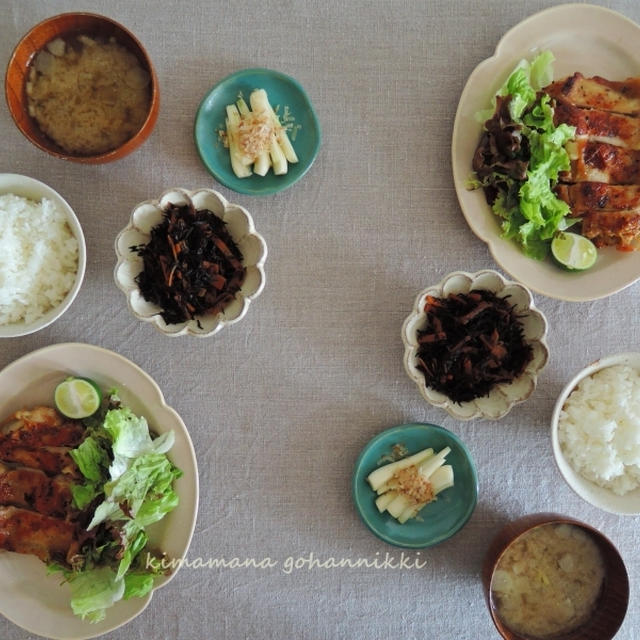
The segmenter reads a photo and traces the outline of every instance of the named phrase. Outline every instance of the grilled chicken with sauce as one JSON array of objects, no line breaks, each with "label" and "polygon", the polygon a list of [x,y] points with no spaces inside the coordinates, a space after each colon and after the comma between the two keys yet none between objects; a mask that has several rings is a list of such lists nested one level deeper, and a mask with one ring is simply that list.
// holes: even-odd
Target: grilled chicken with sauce
[{"label": "grilled chicken with sauce", "polygon": [[571,215],[580,218],[581,234],[592,240],[597,247],[612,246],[624,251],[638,250],[638,238],[640,238],[640,185],[615,185],[599,182],[581,182],[574,184],[557,184],[555,191],[558,197],[567,203],[571,209]]},{"label": "grilled chicken with sauce", "polygon": [[637,240],[640,236],[640,186],[634,185],[627,186],[606,184],[597,182],[583,182],[576,184],[561,184],[556,186],[556,195],[570,206],[572,216],[580,217],[581,234],[592,240],[597,247],[615,246],[622,251],[639,249]]},{"label": "grilled chicken with sauce", "polygon": [[41,514],[64,518],[72,511],[71,479],[67,476],[48,477],[43,471],[22,467],[14,468],[0,462],[0,505],[7,506],[9,505],[33,510]]},{"label": "grilled chicken with sauce", "polygon": [[606,143],[581,139],[577,139],[567,143],[566,147],[571,163],[571,171],[560,173],[561,182],[600,182],[609,184],[626,185],[640,184],[640,150],[633,150]]},{"label": "grilled chicken with sauce", "polygon": [[599,76],[587,78],[577,71],[572,76],[552,83],[544,88],[544,92],[558,100],[565,100],[574,106],[598,109],[629,115],[640,115],[640,78],[629,78],[623,81],[610,81]]},{"label": "grilled chicken with sauce", "polygon": [[619,211],[603,212],[593,211],[584,215],[581,220],[581,234],[592,240],[596,247],[613,246],[622,251],[632,251],[640,249],[640,211]]},{"label": "grilled chicken with sauce", "polygon": [[0,507],[0,549],[25,554],[33,554],[45,562],[56,561],[71,564],[71,559],[78,549],[78,526],[71,522],[13,506]]},{"label": "grilled chicken with sauce", "polygon": [[0,425],[0,549],[34,555],[46,562],[55,561],[68,564],[79,548],[79,536],[83,531],[77,520],[79,513],[73,508],[71,486],[79,472],[69,452],[83,440],[85,428],[81,422],[66,419],[52,407],[38,406],[17,411]]},{"label": "grilled chicken with sauce", "polygon": [[76,466],[69,454],[70,450],[80,443],[84,434],[84,427],[81,422],[67,419],[51,407],[39,406],[32,409],[24,409],[14,412],[0,427],[0,461],[12,462],[27,467],[38,469],[50,475],[67,474],[73,475],[78,472]]},{"label": "grilled chicken with sauce", "polygon": [[0,446],[8,443],[25,448],[36,448],[42,446],[51,446],[58,447],[62,446],[75,447],[81,442],[84,432],[84,426],[80,422],[65,418],[53,408],[44,406],[39,406],[29,410],[25,409],[17,411],[2,423],[0,431]]},{"label": "grilled chicken with sauce", "polygon": [[595,211],[603,212],[640,210],[640,185],[612,185],[600,182],[582,182],[575,184],[560,184],[556,186],[555,193],[571,207],[572,215],[578,216]]},{"label": "grilled chicken with sauce", "polygon": [[575,136],[579,139],[583,138],[596,142],[603,142],[634,150],[640,149],[640,122],[639,118],[600,109],[578,107],[563,99],[557,99],[554,108],[554,125],[564,123],[576,128]]},{"label": "grilled chicken with sauce", "polygon": [[622,81],[610,81],[598,76],[586,78],[579,72],[553,83],[543,90],[554,98],[554,124],[566,123],[576,128],[575,139],[566,144],[571,164],[570,170],[559,175],[562,184],[556,185],[556,194],[570,206],[572,216],[580,218],[580,232],[598,247],[613,246],[620,250],[628,251],[640,248],[640,117],[640,78],[632,78]]},{"label": "grilled chicken with sauce", "polygon": [[29,449],[20,447],[10,444],[0,443],[0,461],[12,462],[23,466],[41,470],[49,475],[68,474],[74,476],[78,474],[77,466],[69,454],[72,448],[66,447],[42,447],[38,449]]}]

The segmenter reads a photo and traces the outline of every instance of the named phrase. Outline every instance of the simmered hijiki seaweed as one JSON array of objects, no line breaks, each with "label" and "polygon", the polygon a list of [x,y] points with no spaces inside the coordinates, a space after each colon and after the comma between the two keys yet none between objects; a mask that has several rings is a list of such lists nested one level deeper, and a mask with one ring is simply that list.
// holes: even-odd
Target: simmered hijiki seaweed
[{"label": "simmered hijiki seaweed", "polygon": [[445,298],[427,297],[425,308],[428,327],[418,332],[417,368],[423,372],[427,386],[446,395],[455,402],[465,402],[488,394],[496,384],[512,382],[523,372],[533,355],[531,345],[525,341],[522,325],[516,311],[506,298],[502,298],[487,290],[474,290],[466,294],[451,294]]},{"label": "simmered hijiki seaweed", "polygon": [[224,221],[207,209],[197,210],[190,204],[181,205],[169,204],[164,213],[163,221],[152,228],[149,243],[130,247],[131,251],[138,253],[143,259],[143,269],[135,278],[144,299],[161,307],[161,316],[167,324],[178,324],[205,314],[216,314],[231,302],[243,283],[246,270],[242,263],[243,255],[227,229]]}]

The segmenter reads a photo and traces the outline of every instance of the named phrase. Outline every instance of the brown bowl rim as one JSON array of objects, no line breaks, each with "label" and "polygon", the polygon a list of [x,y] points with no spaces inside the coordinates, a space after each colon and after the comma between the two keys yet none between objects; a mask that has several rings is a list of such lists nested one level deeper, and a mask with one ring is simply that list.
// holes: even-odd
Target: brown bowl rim
[{"label": "brown bowl rim", "polygon": [[[44,19],[33,26],[20,38],[13,49],[5,70],[5,99],[12,118],[20,132],[35,146],[53,156],[65,160],[86,164],[101,164],[122,158],[131,153],[147,139],[151,133],[157,120],[159,109],[159,91],[158,78],[152,61],[145,47],[132,31],[117,21],[101,14],[83,11],[60,13]],[[65,16],[75,16],[93,18],[108,23],[124,33],[136,46],[151,77],[151,100],[147,117],[135,135],[118,147],[102,154],[83,156],[71,154],[46,145],[31,136],[21,125],[15,114],[9,94],[8,76],[9,70],[15,63],[16,54],[21,45],[35,33],[49,23],[53,23]],[[30,64],[35,52],[29,59]],[[21,97],[20,104],[24,103]]]},{"label": "brown bowl rim", "polygon": [[[551,512],[543,512],[522,516],[504,525],[493,538],[485,554],[482,569],[482,582],[485,599],[491,618],[501,637],[507,640],[527,640],[527,638],[509,629],[499,618],[491,601],[491,581],[498,562],[508,547],[524,534],[539,526],[550,524],[571,524],[579,527],[591,535],[602,551],[607,551],[610,560],[617,561],[619,572],[615,578],[620,581],[613,589],[622,600],[617,612],[619,619],[606,628],[607,636],[598,636],[599,640],[612,640],[623,623],[628,608],[629,596],[629,581],[625,563],[618,549],[606,535],[591,525],[573,517]],[[554,636],[554,640],[577,640],[583,637],[584,624],[570,633]]]}]

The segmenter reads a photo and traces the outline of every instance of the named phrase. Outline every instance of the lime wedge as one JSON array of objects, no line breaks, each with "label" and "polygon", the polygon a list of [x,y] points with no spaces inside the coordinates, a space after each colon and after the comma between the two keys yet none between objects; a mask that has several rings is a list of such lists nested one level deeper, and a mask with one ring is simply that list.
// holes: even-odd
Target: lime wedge
[{"label": "lime wedge", "polygon": [[102,394],[98,385],[90,379],[73,377],[69,377],[56,387],[54,394],[54,399],[55,405],[59,412],[65,416],[72,419],[79,419],[88,417],[94,414],[100,407],[102,399]]},{"label": "lime wedge", "polygon": [[551,243],[551,252],[556,261],[569,270],[585,270],[593,266],[597,258],[597,250],[594,244],[587,238],[578,234],[569,232],[559,232],[554,237]]}]

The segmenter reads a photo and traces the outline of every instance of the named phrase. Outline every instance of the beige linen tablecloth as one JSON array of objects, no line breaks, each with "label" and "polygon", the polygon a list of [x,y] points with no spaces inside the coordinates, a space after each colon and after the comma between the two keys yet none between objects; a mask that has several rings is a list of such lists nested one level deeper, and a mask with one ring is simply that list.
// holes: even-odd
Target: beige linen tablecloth
[{"label": "beige linen tablecloth", "polygon": [[[454,113],[465,82],[475,65],[491,55],[502,34],[529,15],[554,4],[547,0],[337,1],[223,2],[216,0],[165,3],[122,0],[77,3],[70,0],[3,0],[0,4],[0,60],[7,61],[16,42],[35,23],[57,13],[80,9],[104,13],[129,27],[146,46],[156,66],[162,91],[160,116],[152,137],[134,154],[114,164],[88,167],[51,158],[27,142],[14,126],[5,104],[0,107],[0,171],[27,174],[52,186],[70,202],[85,229],[88,253],[87,277],[75,303],[60,321],[35,335],[0,341],[0,368],[32,350],[54,343],[80,341],[112,349],[138,364],[155,379],[190,431],[200,465],[200,509],[189,558],[272,560],[270,568],[183,568],[169,585],[156,593],[146,611],[125,627],[106,635],[110,640],[288,638],[312,640],[414,638],[470,640],[497,638],[483,599],[479,570],[489,541],[505,521],[533,511],[555,511],[583,519],[610,536],[625,558],[632,588],[629,612],[617,638],[635,640],[640,632],[638,519],[612,516],[583,503],[563,482],[553,462],[548,427],[555,399],[571,375],[601,355],[639,348],[640,324],[635,321],[639,284],[594,303],[566,303],[536,295],[536,303],[548,317],[551,358],[532,397],[500,421],[460,422],[425,404],[403,370],[400,328],[418,292],[452,271],[496,268],[487,247],[469,230],[457,202],[451,177],[450,146]],[[269,248],[266,289],[240,323],[209,339],[169,338],[133,318],[113,280],[114,240],[136,203],[157,196],[170,187],[213,187],[250,211]],[[366,442],[385,428],[413,421],[435,422],[463,438],[478,465],[479,503],[468,525],[450,541],[420,553],[422,569],[308,568],[308,558],[378,558],[401,553],[372,536],[356,515],[349,491],[354,461]],[[194,114],[206,90],[229,73],[258,65],[293,75],[307,89],[323,127],[323,145],[314,166],[301,182],[280,194],[259,198],[237,194],[217,184],[200,163],[192,138]],[[600,2],[640,23],[640,4],[635,0]],[[1,618],[1,640],[33,637]],[[304,569],[290,568],[299,558],[307,558]]]}]

